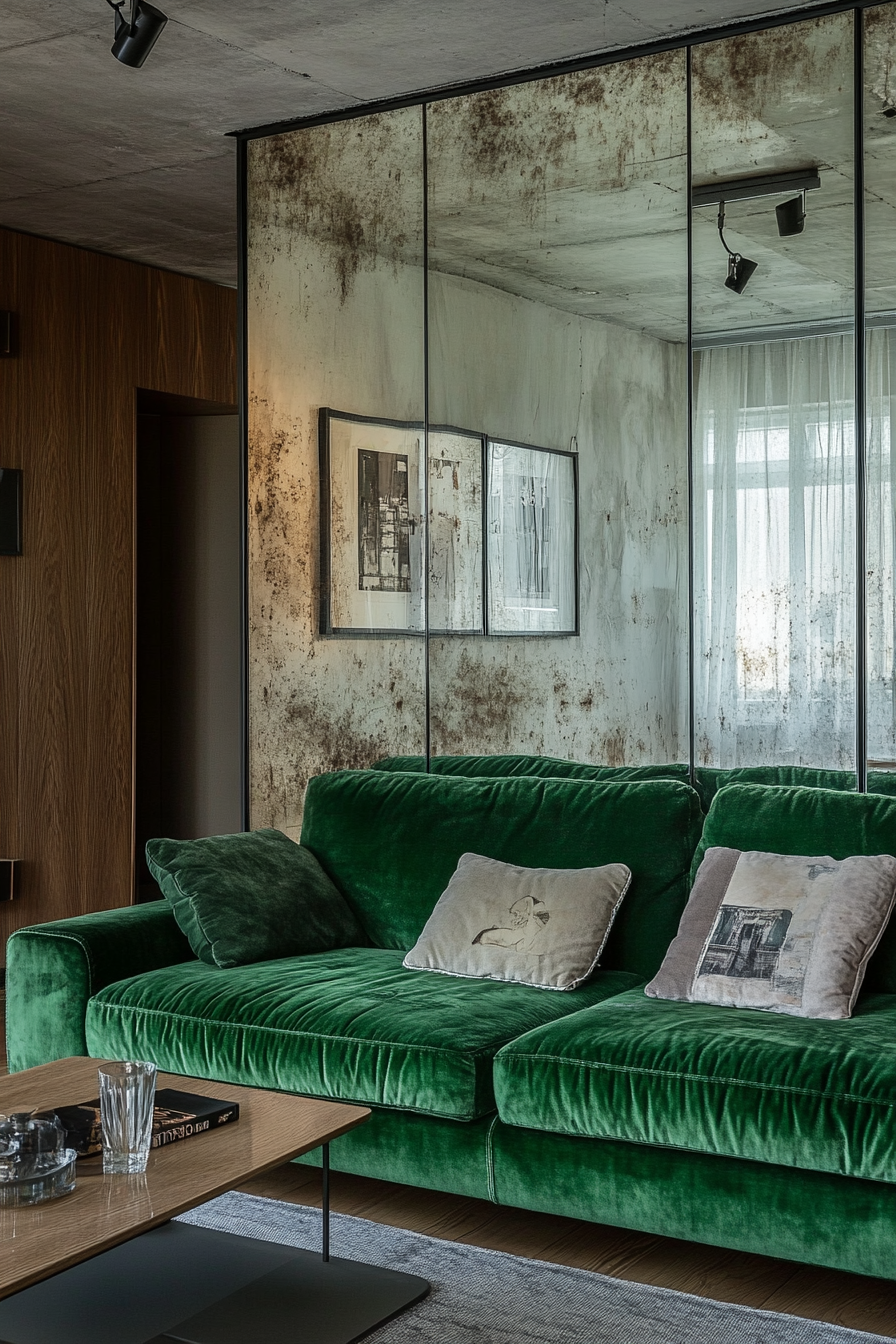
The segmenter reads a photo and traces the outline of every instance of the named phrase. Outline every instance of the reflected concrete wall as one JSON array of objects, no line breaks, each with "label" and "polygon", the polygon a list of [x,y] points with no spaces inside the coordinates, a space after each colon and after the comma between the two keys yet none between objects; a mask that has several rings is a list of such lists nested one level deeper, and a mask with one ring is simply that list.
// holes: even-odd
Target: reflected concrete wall
[{"label": "reflected concrete wall", "polygon": [[[529,750],[605,763],[676,760],[686,752],[686,492],[684,348],[559,311],[454,277],[432,277],[431,294],[437,345],[432,358],[463,361],[470,373],[465,401],[452,407],[459,425],[550,447],[578,446],[580,462],[580,551],[581,637],[560,639],[434,638],[431,649],[433,751]],[[401,318],[418,300],[423,279],[418,269],[383,263],[357,274],[334,322],[334,275],[309,243],[301,262],[285,251],[272,256],[252,285],[250,385],[250,713],[252,824],[298,828],[305,782],[312,774],[333,768],[369,766],[379,755],[422,751],[424,736],[424,648],[421,640],[325,639],[318,637],[319,555],[318,407],[326,405],[370,416],[412,419],[419,395],[420,327]]]},{"label": "reflected concrete wall", "polygon": [[580,635],[562,638],[443,637],[431,640],[432,750],[436,753],[528,751],[606,764],[634,764],[687,758],[687,509],[686,348],[453,276],[433,275],[430,281],[431,418],[541,447],[579,452],[579,571]]},{"label": "reflected concrete wall", "polygon": [[[251,825],[298,830],[306,781],[320,771],[369,765],[382,754],[422,753],[426,737],[426,650],[422,638],[332,638],[319,635],[320,569],[318,411],[324,406],[366,417],[422,422],[424,411],[424,295],[420,108],[255,141],[249,148],[250,714]],[[686,347],[461,276],[432,270],[429,277],[430,421],[580,455],[580,636],[559,638],[433,637],[429,657],[432,749],[437,752],[528,750],[610,764],[683,759],[686,753]]]},{"label": "reflected concrete wall", "polygon": [[372,417],[423,420],[422,115],[414,109],[365,119],[363,135],[358,122],[348,122],[257,142],[250,146],[249,349],[249,692],[251,825],[297,830],[307,778],[324,770],[367,766],[383,754],[424,750],[425,650],[423,637],[376,639],[320,638],[318,632],[320,491],[317,416],[321,405]]}]

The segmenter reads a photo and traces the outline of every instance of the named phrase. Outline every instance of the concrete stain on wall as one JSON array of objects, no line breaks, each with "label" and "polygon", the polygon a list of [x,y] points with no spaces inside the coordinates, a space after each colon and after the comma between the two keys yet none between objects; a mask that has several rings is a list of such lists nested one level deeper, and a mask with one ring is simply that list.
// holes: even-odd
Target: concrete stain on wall
[{"label": "concrete stain on wall", "polygon": [[419,109],[374,115],[357,122],[338,123],[270,137],[253,142],[250,168],[249,225],[256,240],[265,235],[269,247],[288,250],[310,238],[326,248],[340,300],[344,303],[359,270],[388,258],[408,264],[422,263],[422,192],[423,170],[422,119]]}]

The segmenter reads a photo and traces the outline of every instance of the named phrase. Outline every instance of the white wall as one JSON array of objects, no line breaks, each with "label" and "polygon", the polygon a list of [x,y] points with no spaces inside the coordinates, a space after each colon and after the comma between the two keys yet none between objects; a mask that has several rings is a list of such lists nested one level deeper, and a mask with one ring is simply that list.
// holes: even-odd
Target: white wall
[{"label": "white wall", "polygon": [[242,635],[240,625],[240,448],[237,416],[174,416],[165,418],[171,497],[170,539],[174,551],[166,566],[174,600],[168,615],[171,663],[166,671],[168,720],[165,733],[168,750],[165,808],[174,834],[190,837],[234,832],[242,829],[240,676]]}]

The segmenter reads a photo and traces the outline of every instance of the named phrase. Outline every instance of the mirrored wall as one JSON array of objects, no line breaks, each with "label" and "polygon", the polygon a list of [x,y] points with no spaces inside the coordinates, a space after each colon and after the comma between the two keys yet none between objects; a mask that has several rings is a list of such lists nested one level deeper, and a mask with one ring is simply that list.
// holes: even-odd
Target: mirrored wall
[{"label": "mirrored wall", "polygon": [[896,768],[896,577],[893,570],[896,547],[896,455],[892,448],[896,396],[896,58],[896,6],[889,4],[869,8],[864,15],[864,217],[866,245],[864,251],[866,367],[865,410],[867,425],[867,526],[865,587],[867,610],[868,650],[867,740],[869,784],[880,788]]},{"label": "mirrored wall", "polygon": [[473,634],[442,631],[430,608],[431,749],[433,754],[530,753],[612,765],[687,759],[687,161],[685,52],[675,52],[435,103],[427,110],[430,458],[440,452],[443,425],[473,430],[484,437],[482,528],[485,554],[484,606]]},{"label": "mirrored wall", "polygon": [[250,575],[250,784],[252,825],[298,826],[308,776],[391,757],[524,754],[612,766],[814,766],[887,789],[896,760],[896,464],[890,457],[896,286],[896,3],[828,15],[405,107],[251,137],[246,145]]},{"label": "mirrored wall", "polygon": [[425,752],[427,683],[423,570],[426,545],[421,497],[425,459],[425,279],[423,111],[411,108],[257,140],[248,157],[248,225],[249,619],[249,747],[252,826],[298,827],[307,779],[324,770],[368,765],[381,754]]},{"label": "mirrored wall", "polygon": [[695,625],[695,733],[698,762],[709,766],[792,765],[854,769],[856,731],[855,271],[853,13],[844,13],[700,46],[692,56],[693,253]]}]

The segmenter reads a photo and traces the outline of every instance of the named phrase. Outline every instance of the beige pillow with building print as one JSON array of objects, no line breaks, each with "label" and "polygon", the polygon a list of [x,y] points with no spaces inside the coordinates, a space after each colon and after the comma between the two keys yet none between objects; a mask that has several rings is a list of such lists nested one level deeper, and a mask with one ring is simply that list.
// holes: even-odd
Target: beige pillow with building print
[{"label": "beige pillow with building print", "polygon": [[765,1010],[812,1018],[841,1019],[850,1017],[869,961],[889,920],[896,897],[896,859],[889,855],[850,857],[839,861],[827,856],[795,856],[711,846],[704,856],[677,933],[657,974],[644,990],[650,996]]},{"label": "beige pillow with building print", "polygon": [[537,869],[520,867],[468,852],[463,855],[416,943],[403,960],[404,967],[470,978],[487,978],[558,990],[571,990],[588,978],[596,967],[616,913],[631,881],[631,872],[623,863],[585,869]]}]

